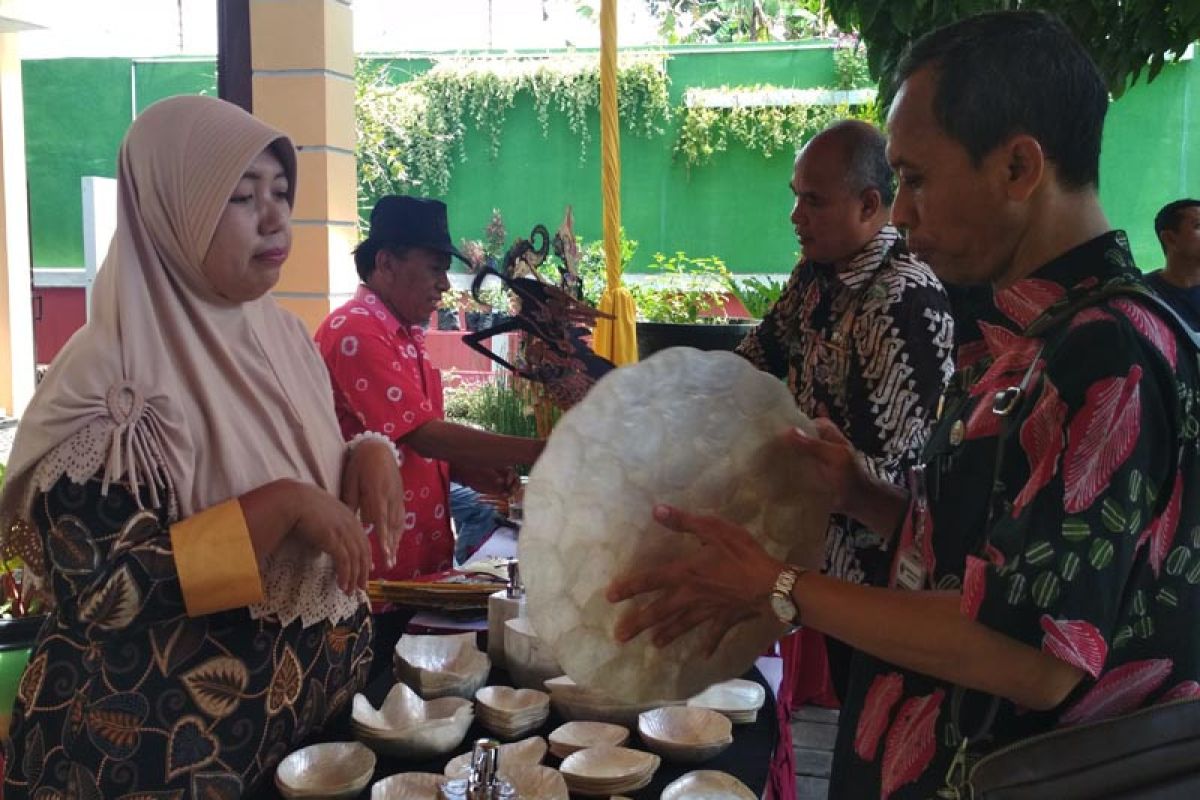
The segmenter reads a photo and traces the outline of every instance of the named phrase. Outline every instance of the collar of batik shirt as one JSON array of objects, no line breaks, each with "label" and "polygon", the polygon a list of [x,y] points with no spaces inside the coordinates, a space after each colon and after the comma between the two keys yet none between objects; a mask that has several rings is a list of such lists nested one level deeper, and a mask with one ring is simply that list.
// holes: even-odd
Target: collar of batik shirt
[{"label": "collar of batik shirt", "polygon": [[1074,299],[1116,278],[1140,276],[1131,254],[1127,237],[1123,231],[1114,230],[1083,243],[1060,255],[1036,270],[1032,274],[1003,290],[994,292],[995,305],[1007,322],[1012,322],[1016,331],[1022,331],[1051,306],[1069,296]]},{"label": "collar of batik shirt", "polygon": [[855,289],[865,284],[881,266],[896,243],[902,239],[900,232],[890,224],[882,227],[878,233],[843,267],[836,271],[836,278],[849,289]]},{"label": "collar of batik shirt", "polygon": [[424,329],[419,325],[407,325],[398,320],[383,301],[379,295],[361,283],[355,292],[354,299],[375,313],[376,317],[385,323],[389,329],[413,339],[424,340]]}]

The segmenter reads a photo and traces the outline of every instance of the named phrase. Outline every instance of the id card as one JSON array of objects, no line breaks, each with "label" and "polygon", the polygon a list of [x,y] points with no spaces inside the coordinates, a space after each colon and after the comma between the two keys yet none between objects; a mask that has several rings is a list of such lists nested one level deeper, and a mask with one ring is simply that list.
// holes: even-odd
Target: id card
[{"label": "id card", "polygon": [[915,591],[919,591],[925,588],[926,570],[921,556],[916,548],[909,546],[898,554],[895,578],[895,585],[899,588]]}]

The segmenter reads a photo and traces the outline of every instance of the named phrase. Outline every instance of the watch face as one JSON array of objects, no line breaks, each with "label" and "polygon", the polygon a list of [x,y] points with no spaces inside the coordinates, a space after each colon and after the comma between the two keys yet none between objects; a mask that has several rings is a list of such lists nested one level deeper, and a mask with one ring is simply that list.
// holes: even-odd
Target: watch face
[{"label": "watch face", "polygon": [[794,603],[788,598],[779,594],[772,594],[770,600],[772,608],[777,617],[782,621],[790,624],[796,618],[796,608]]}]

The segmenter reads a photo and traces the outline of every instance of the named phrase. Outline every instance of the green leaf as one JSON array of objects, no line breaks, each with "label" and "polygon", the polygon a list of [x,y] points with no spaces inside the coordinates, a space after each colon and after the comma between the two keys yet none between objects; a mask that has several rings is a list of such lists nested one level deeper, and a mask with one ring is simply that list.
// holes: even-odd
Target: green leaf
[{"label": "green leaf", "polygon": [[888,11],[891,19],[891,23],[898,32],[906,37],[912,32],[915,13],[914,2],[905,2],[889,4]]},{"label": "green leaf", "polygon": [[875,25],[878,13],[883,5],[883,0],[861,0],[860,2],[847,4],[857,6],[858,12],[858,27],[862,30],[867,30],[871,28]]}]

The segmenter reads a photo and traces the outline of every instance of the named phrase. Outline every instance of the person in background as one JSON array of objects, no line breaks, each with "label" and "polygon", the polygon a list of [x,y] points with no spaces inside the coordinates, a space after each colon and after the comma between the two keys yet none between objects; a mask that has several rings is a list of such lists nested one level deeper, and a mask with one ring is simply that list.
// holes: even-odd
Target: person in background
[{"label": "person in background", "polygon": [[[801,411],[813,418],[826,418],[862,452],[873,474],[898,485],[917,458],[932,425],[939,399],[953,370],[953,323],[945,290],[928,265],[909,253],[899,230],[888,222],[895,190],[882,132],[864,122],[850,120],[836,123],[815,136],[797,155],[790,186],[795,198],[790,219],[804,253],[780,297],[736,351],[761,369],[786,379]],[[841,514],[832,516],[827,535],[826,573],[860,583],[885,583],[889,556],[884,538]]]},{"label": "person in background", "polygon": [[364,591],[371,556],[358,512],[394,542],[404,520],[402,491],[389,445],[368,439],[348,448],[339,432],[324,367],[303,325],[270,297],[291,247],[290,215],[296,188],[296,150],[284,135],[225,101],[196,96],[165,99],[137,115],[118,156],[118,226],[92,295],[91,318],[53,362],[20,423],[0,504],[0,539],[5,559],[18,555],[51,594],[54,609],[39,634],[17,694],[6,755],[5,797],[255,797],[282,757],[346,706],[365,679],[371,656],[371,625]]},{"label": "person in background", "polygon": [[1200,585],[1191,566],[1200,562],[1200,461],[1195,420],[1200,411],[1200,375],[1193,347],[1148,298],[1123,233],[1112,230],[1098,200],[1099,153],[1109,93],[1094,63],[1060,20],[1042,11],[984,13],[938,29],[917,40],[898,68],[888,123],[888,157],[900,180],[891,218],[908,232],[909,245],[948,283],[993,286],[998,322],[981,324],[987,355],[956,375],[908,492],[873,475],[837,427],[818,420],[819,436],[787,435],[807,463],[808,491],[826,491],[834,507],[893,540],[889,588],[867,587],[774,561],[740,526],[690,510],[658,506],[654,516],[670,529],[693,532],[704,545],[688,557],[616,579],[608,590],[613,603],[655,592],[620,618],[615,635],[624,641],[644,632],[663,644],[700,625],[713,645],[739,620],[758,615],[811,626],[856,648],[849,691],[842,709],[829,792],[831,798],[921,798],[965,795],[966,765],[1017,740],[1196,695],[1200,686]]},{"label": "person in background", "polygon": [[1167,204],[1157,214],[1154,221],[1155,231],[1165,256],[1165,267],[1147,275],[1147,282],[1184,320],[1193,330],[1200,331],[1200,199],[1180,199]]},{"label": "person in background", "polygon": [[455,542],[454,563],[459,566],[466,564],[474,553],[487,541],[489,536],[505,521],[495,507],[482,499],[479,492],[467,486],[451,481],[449,494],[451,514],[455,530]]},{"label": "person in background", "polygon": [[[861,121],[842,121],[817,134],[797,155],[790,185],[795,198],[790,219],[804,252],[779,299],[738,348],[738,352],[764,371],[786,379],[800,410],[809,417],[826,419],[855,445],[873,476],[898,485],[915,463],[933,422],[939,399],[953,370],[954,327],[945,290],[928,266],[907,251],[901,233],[888,222],[895,189],[881,131]],[[795,797],[790,721],[791,713],[809,701],[832,706],[845,694],[852,651],[842,643],[806,629],[782,641],[783,675],[780,690],[780,741],[770,783],[775,797]],[[886,536],[841,513],[830,515],[826,538],[825,573],[853,582],[872,585],[886,584],[890,553]]]},{"label": "person in background", "polygon": [[[378,537],[370,537],[374,557],[371,578],[405,580],[450,569],[454,556],[449,490],[451,480],[486,494],[508,495],[519,485],[513,466],[532,464],[541,453],[545,441],[497,434],[445,421],[441,375],[427,354],[424,327],[449,285],[448,273],[452,256],[464,260],[451,241],[445,204],[435,199],[392,195],[381,198],[372,209],[368,235],[353,253],[360,284],[352,300],[332,312],[319,326],[315,338],[332,382],[334,403],[343,436],[348,439],[367,433],[384,437],[398,447],[406,510],[401,540],[394,556],[381,550]],[[380,611],[376,618],[376,673],[390,663],[390,651],[407,621],[405,613]]]}]

